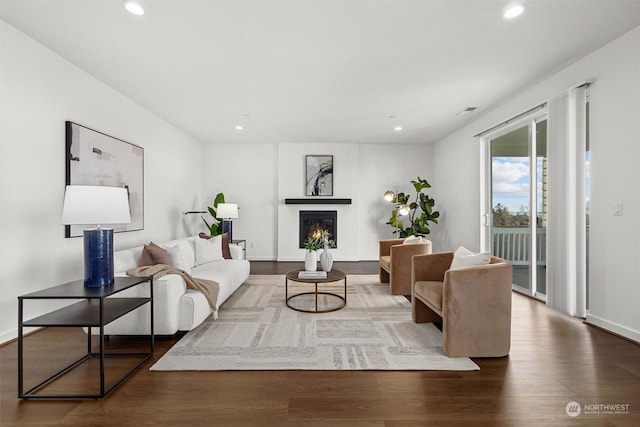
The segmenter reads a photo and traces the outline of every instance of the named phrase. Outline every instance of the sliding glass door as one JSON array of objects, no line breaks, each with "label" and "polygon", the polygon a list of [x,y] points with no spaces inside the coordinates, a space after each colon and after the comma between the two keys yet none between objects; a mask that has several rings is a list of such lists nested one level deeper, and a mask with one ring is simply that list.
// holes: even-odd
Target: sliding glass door
[{"label": "sliding glass door", "polygon": [[519,122],[483,139],[486,151],[485,171],[487,188],[484,193],[485,229],[483,240],[484,250],[490,250],[493,255],[509,260],[513,266],[513,285],[515,289],[529,295],[544,299],[546,294],[546,234],[547,212],[547,122],[544,113]]}]

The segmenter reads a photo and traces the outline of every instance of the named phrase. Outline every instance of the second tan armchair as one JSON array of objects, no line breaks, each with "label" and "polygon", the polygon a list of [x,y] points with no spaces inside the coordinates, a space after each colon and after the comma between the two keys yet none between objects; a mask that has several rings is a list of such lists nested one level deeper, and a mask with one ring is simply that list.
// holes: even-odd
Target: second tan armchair
[{"label": "second tan armchair", "polygon": [[391,295],[411,295],[411,266],[413,255],[430,254],[432,251],[432,245],[430,241],[423,238],[420,243],[409,243],[403,244],[405,239],[388,239],[379,241],[379,279],[381,283],[389,283]]},{"label": "second tan armchair", "polygon": [[442,322],[443,342],[443,352],[450,357],[501,357],[507,355],[510,349],[512,274],[512,266],[508,261],[492,256],[489,264],[453,269],[449,269],[455,254],[448,252],[413,257],[412,276],[412,315],[415,323]]}]

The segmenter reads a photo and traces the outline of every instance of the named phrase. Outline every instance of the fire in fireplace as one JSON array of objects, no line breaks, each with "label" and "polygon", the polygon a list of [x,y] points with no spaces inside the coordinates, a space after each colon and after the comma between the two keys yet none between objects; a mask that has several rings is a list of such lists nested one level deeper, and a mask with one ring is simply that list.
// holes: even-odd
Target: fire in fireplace
[{"label": "fire in fireplace", "polygon": [[304,243],[307,238],[312,237],[317,237],[321,231],[326,230],[329,232],[329,238],[335,242],[336,249],[338,244],[337,237],[337,211],[299,211],[299,222],[300,226],[299,230],[299,248],[304,248]]}]

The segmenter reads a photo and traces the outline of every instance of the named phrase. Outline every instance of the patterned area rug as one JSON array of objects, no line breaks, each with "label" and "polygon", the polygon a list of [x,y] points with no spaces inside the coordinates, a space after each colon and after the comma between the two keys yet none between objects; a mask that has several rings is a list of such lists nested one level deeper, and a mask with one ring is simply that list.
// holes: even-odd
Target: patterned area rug
[{"label": "patterned area rug", "polygon": [[[285,306],[285,276],[264,276],[252,275],[222,306],[217,320],[209,319],[197,328],[189,332],[150,368],[156,371],[199,370],[479,370],[478,366],[468,358],[450,358],[444,355],[441,348],[442,336],[440,331],[431,324],[416,324],[411,321],[411,304],[405,297],[389,295],[388,285],[379,283],[376,275],[347,275],[347,305],[342,310],[326,313],[301,313]],[[319,300],[320,309],[339,305],[340,300],[324,294]],[[315,304],[313,297],[304,295],[290,301],[300,308]],[[289,295],[312,290],[308,286],[289,282]],[[321,285],[323,291],[329,290],[339,294],[344,292],[344,284]]]}]

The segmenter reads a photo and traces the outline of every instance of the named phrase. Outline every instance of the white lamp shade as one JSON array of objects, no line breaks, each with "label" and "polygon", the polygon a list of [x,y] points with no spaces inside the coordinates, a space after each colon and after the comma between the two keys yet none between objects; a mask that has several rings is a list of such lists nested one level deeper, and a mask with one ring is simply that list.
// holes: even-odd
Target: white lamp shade
[{"label": "white lamp shade", "polygon": [[126,188],[102,186],[70,185],[66,187],[62,216],[62,224],[82,224],[86,225],[97,224],[114,224],[127,223],[131,222],[128,197],[128,193]]},{"label": "white lamp shade", "polygon": [[220,203],[217,207],[217,218],[238,218],[238,208],[237,204],[227,203]]}]

